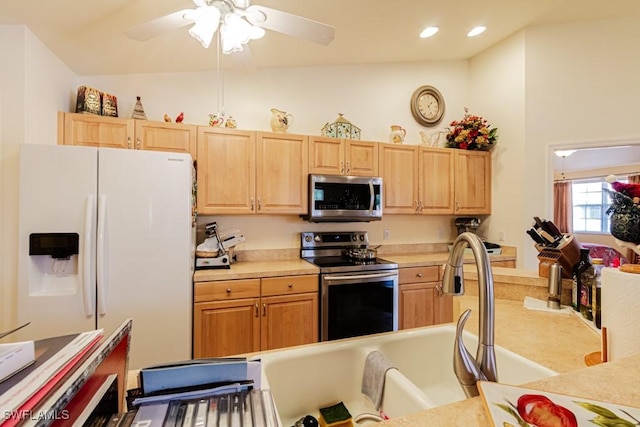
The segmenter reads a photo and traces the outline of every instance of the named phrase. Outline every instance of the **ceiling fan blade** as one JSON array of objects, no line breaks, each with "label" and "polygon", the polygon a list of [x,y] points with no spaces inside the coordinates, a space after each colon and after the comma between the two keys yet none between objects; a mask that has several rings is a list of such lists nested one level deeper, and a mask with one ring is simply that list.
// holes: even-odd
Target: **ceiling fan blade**
[{"label": "ceiling fan blade", "polygon": [[194,22],[184,16],[193,9],[184,9],[138,25],[131,28],[125,33],[129,38],[141,41],[145,41],[155,37],[165,32],[184,27]]},{"label": "ceiling fan blade", "polygon": [[[253,25],[278,32],[327,46],[335,37],[335,27],[315,21],[307,18],[264,6],[256,5],[251,5],[246,10],[246,17]],[[264,17],[264,19],[259,18]]]}]

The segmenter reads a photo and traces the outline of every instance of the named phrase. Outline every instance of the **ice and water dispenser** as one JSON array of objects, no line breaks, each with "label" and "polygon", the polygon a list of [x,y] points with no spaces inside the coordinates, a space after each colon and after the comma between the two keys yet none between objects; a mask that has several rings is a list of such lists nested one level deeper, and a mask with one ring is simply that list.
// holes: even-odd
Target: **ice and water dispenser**
[{"label": "ice and water dispenser", "polygon": [[31,295],[65,295],[77,293],[80,281],[79,274],[79,233],[30,233],[29,238],[29,290]]}]

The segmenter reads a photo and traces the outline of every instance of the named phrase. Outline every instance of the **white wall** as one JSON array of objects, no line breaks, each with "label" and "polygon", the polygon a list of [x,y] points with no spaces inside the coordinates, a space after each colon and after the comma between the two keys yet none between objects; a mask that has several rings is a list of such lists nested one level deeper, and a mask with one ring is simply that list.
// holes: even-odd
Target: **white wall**
[{"label": "white wall", "polygon": [[[553,160],[552,147],[557,146],[573,146],[577,147],[598,146],[603,141],[608,145],[614,140],[639,141],[638,114],[640,110],[640,28],[634,20],[625,18],[621,19],[584,23],[542,26],[526,30],[526,68],[524,73],[526,82],[526,108],[525,157],[520,166],[525,179],[521,188],[524,195],[523,217],[529,222],[533,216],[552,218],[552,188]],[[537,264],[537,251],[528,243],[522,253],[526,266],[532,268]]]},{"label": "white wall", "polygon": [[[452,120],[461,117],[467,101],[468,85],[468,61],[447,61],[308,68],[273,69],[259,70],[251,74],[237,70],[224,70],[224,95],[226,116],[234,116],[240,129],[270,131],[271,107],[292,113],[294,120],[288,132],[314,135],[318,135],[325,123],[334,121],[340,114],[362,129],[362,139],[389,142],[390,125],[399,124],[407,129],[407,143],[420,143],[419,131],[424,129],[415,123],[410,113],[409,102],[413,91],[423,84],[435,85],[443,94],[447,104],[444,120],[438,128],[442,129]],[[217,112],[217,72],[100,76],[82,77],[79,82],[118,96],[120,116],[130,117],[137,94],[141,97],[148,119],[162,121],[166,112],[173,120],[182,110],[185,114],[185,123],[208,124],[208,114]]]},{"label": "white wall", "polygon": [[[525,108],[525,41],[524,32],[520,32],[472,59],[470,63],[470,112],[482,116],[494,127],[498,128],[498,142],[492,153],[492,214],[481,227],[490,242],[499,242],[499,234],[505,235],[503,244],[516,247],[518,255],[522,253],[524,242],[521,235],[526,235],[522,224],[523,208],[526,196],[520,190],[526,177],[521,171],[525,156],[524,148]],[[518,256],[518,267],[523,267],[523,259]]]},{"label": "white wall", "polygon": [[4,65],[0,69],[0,255],[0,330],[5,330],[15,322],[17,270],[18,181],[18,166],[19,146],[23,143],[48,143],[55,144],[57,125],[55,112],[68,106],[70,88],[76,87],[76,76],[35,37],[29,30],[22,26],[0,26],[0,62]]}]

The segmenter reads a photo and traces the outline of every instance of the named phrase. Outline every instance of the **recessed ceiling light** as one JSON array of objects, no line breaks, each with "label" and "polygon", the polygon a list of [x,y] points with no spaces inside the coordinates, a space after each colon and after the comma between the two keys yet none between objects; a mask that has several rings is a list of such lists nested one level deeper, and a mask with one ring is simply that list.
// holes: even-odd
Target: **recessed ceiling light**
[{"label": "recessed ceiling light", "polygon": [[436,34],[439,30],[440,29],[436,26],[432,26],[424,29],[420,34],[420,38],[427,38],[432,36]]},{"label": "recessed ceiling light", "polygon": [[483,33],[486,29],[486,27],[482,26],[477,26],[467,33],[467,37],[474,37],[479,35]]}]

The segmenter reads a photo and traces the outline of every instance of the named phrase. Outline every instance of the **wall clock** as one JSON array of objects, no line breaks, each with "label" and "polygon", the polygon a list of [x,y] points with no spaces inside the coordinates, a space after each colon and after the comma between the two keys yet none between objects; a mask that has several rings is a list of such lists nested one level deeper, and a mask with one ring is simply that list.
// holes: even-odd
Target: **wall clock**
[{"label": "wall clock", "polygon": [[429,127],[434,126],[441,122],[444,116],[445,108],[445,104],[443,96],[435,87],[428,85],[424,85],[415,90],[410,101],[411,112],[414,118],[420,125]]}]

